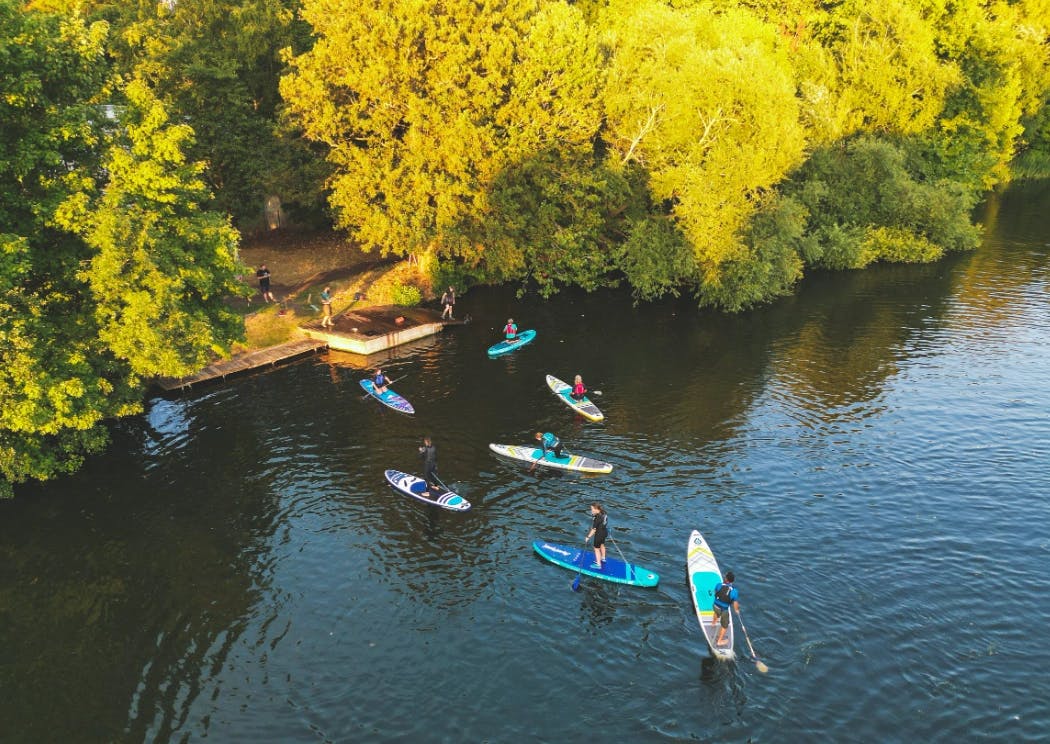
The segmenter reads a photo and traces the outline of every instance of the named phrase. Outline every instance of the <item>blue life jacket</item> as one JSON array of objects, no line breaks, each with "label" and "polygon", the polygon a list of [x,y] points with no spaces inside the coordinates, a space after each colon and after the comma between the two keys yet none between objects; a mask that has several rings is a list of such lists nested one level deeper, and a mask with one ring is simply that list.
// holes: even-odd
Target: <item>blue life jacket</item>
[{"label": "blue life jacket", "polygon": [[720,582],[715,588],[715,595],[714,604],[722,608],[728,608],[731,602],[735,600],[736,590],[731,583]]},{"label": "blue life jacket", "polygon": [[548,432],[543,435],[542,439],[544,444],[546,448],[552,448],[556,447],[560,443],[557,437],[551,433]]}]

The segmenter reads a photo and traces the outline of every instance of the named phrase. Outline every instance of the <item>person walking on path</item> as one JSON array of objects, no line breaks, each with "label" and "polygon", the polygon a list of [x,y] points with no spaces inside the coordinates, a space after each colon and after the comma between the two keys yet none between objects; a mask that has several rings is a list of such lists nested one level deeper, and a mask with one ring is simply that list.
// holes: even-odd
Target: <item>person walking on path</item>
[{"label": "person walking on path", "polygon": [[602,505],[597,502],[592,502],[590,506],[590,513],[592,517],[592,526],[585,539],[585,543],[593,538],[592,546],[594,551],[595,562],[590,568],[601,569],[606,559],[606,553],[605,542],[608,536],[608,517]]},{"label": "person walking on path", "polygon": [[259,283],[259,287],[264,301],[273,302],[277,302],[271,291],[270,279],[271,275],[266,265],[262,264],[256,273]]},{"label": "person walking on path", "polygon": [[442,319],[453,319],[453,310],[456,300],[455,291],[451,284],[441,297],[441,302],[443,306]]},{"label": "person walking on path", "polygon": [[739,612],[738,591],[733,584],[735,577],[733,571],[728,571],[721,582],[717,583],[715,587],[713,607],[714,616],[713,623],[721,625],[714,645],[724,645],[727,631],[730,621],[730,608],[731,604],[734,611]]},{"label": "person walking on path", "polygon": [[438,482],[436,456],[436,448],[433,444],[430,436],[424,436],[423,441],[423,445],[418,449],[423,462],[423,478],[427,486],[428,492],[438,490]]},{"label": "person walking on path", "polygon": [[334,323],[332,315],[332,295],[329,286],[325,286],[321,293],[320,297],[323,311],[323,316],[321,324],[323,328],[330,328],[334,327]]}]

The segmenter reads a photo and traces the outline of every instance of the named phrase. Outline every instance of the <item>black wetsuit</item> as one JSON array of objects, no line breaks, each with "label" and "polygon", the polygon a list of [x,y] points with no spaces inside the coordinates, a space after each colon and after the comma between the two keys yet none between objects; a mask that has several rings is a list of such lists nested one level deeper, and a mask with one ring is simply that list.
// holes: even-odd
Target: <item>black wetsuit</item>
[{"label": "black wetsuit", "polygon": [[593,516],[592,527],[594,529],[593,544],[595,548],[601,547],[604,543],[608,535],[607,524],[608,526],[608,518],[605,512],[600,512]]},{"label": "black wetsuit", "polygon": [[423,460],[424,473],[423,478],[431,488],[436,487],[437,481],[436,447],[432,444],[423,446],[420,453]]}]

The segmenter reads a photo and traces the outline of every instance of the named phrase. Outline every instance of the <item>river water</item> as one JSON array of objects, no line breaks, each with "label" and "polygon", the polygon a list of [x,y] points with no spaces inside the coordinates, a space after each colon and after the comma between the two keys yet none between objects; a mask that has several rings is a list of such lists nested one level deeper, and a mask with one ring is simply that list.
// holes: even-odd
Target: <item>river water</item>
[{"label": "river water", "polygon": [[[810,275],[792,297],[738,317],[699,311],[687,300],[634,307],[624,292],[566,293],[546,303],[501,288],[472,291],[459,305],[475,322],[423,343],[387,366],[419,413],[408,418],[360,399],[359,373],[345,357],[321,357],[173,398],[153,398],[143,416],[114,425],[112,447],[72,478],[20,489],[18,499],[0,504],[0,741],[622,741],[869,741],[1046,740],[1050,731],[1050,362],[1050,186],[1015,187],[982,209],[988,235],[981,250],[933,264]],[[694,527],[703,531],[724,569],[735,570],[746,628],[770,671],[763,675],[745,657],[729,665],[708,660],[684,579],[686,540]],[[622,587],[584,578],[580,592],[571,591],[572,574],[532,555],[532,539],[581,543],[592,499],[606,504],[617,551],[662,575],[657,589]],[[571,450],[611,461],[613,474],[587,478],[526,470],[492,456],[488,442],[525,443],[536,429],[558,432]],[[468,514],[442,513],[395,495],[383,484],[384,468],[419,469],[416,447],[425,432],[436,440],[442,477],[475,504]],[[603,424],[584,423],[552,396],[543,382],[547,372],[565,379],[582,372],[607,417]],[[531,345],[496,361],[483,353],[508,315],[540,333]]]}]

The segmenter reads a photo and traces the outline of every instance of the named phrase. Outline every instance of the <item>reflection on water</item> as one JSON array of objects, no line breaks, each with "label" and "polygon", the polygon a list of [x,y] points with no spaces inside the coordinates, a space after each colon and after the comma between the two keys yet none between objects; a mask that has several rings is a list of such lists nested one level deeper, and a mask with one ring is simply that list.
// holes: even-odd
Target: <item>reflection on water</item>
[{"label": "reflection on water", "polygon": [[[739,317],[696,311],[688,302],[633,306],[625,294],[566,294],[546,303],[501,290],[475,290],[461,300],[476,320],[381,361],[419,413],[408,418],[362,398],[358,381],[373,362],[333,354],[203,391],[150,401],[146,415],[115,426],[113,448],[73,478],[21,490],[19,500],[0,504],[0,685],[0,740],[432,741],[581,740],[595,735],[620,740],[872,740],[1039,739],[1050,726],[1049,654],[1032,634],[1049,623],[1050,388],[1047,219],[1050,188],[1014,188],[985,206],[986,247],[930,266],[891,266],[810,276],[795,296]],[[771,673],[758,675],[740,636],[734,665],[709,660],[684,581],[684,535],[702,529],[724,568],[736,571],[748,631]],[[580,592],[572,592],[573,575],[532,555],[533,538],[582,543],[593,499],[606,505],[616,547],[663,577],[657,589],[628,588],[583,577]],[[569,449],[611,461],[611,475],[583,477],[511,465],[488,451],[488,442],[526,442],[535,430],[556,431]],[[418,442],[424,433],[436,439],[441,477],[475,505],[464,515],[428,509],[388,488],[385,468],[419,471]],[[603,424],[577,419],[544,385],[545,373],[568,379],[578,372],[602,395]],[[484,353],[509,315],[540,332],[535,343],[493,361]]]}]

